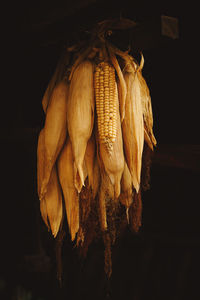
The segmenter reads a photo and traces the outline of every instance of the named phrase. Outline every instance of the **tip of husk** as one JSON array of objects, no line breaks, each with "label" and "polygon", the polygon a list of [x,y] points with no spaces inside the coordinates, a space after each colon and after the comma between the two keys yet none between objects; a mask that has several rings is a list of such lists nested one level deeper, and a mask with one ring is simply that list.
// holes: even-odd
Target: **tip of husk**
[{"label": "tip of husk", "polygon": [[134,180],[133,181],[133,185],[138,195],[138,193],[140,188],[140,184]]},{"label": "tip of husk", "polygon": [[[54,230],[52,230],[52,234],[55,239],[57,235],[59,230],[59,226],[58,228],[54,228]],[[56,227],[57,227],[57,226],[56,225]]]},{"label": "tip of husk", "polygon": [[83,186],[85,186],[84,179],[84,175],[82,166],[78,165],[79,166],[74,165],[74,183],[76,190],[77,188],[78,193],[80,193],[82,189]]}]

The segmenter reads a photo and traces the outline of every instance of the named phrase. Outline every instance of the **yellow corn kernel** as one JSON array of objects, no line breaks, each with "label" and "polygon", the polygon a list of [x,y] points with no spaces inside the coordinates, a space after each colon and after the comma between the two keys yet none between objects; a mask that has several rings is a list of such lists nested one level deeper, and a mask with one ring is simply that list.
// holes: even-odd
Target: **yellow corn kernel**
[{"label": "yellow corn kernel", "polygon": [[116,138],[117,122],[116,115],[117,107],[117,98],[118,96],[115,87],[116,81],[115,74],[115,70],[113,66],[106,62],[101,62],[96,66],[94,76],[94,84],[96,104],[97,120],[99,138],[101,143],[106,143],[108,151],[111,151]]}]

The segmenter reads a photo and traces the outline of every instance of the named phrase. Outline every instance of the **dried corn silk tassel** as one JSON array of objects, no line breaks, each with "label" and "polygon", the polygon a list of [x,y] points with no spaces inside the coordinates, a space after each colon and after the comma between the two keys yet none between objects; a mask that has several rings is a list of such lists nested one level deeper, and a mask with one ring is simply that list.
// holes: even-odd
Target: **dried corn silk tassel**
[{"label": "dried corn silk tassel", "polygon": [[[39,196],[44,176],[44,129],[42,129],[39,134],[38,138],[37,153],[37,184],[38,196]],[[44,199],[40,201],[40,209],[41,215],[48,229],[50,229],[49,226],[48,222],[47,213],[46,203],[45,199]]]},{"label": "dried corn silk tassel", "polygon": [[112,273],[112,262],[111,245],[111,238],[109,232],[104,232],[103,237],[104,244],[105,248],[104,253],[104,269],[108,279],[111,277]]},{"label": "dried corn silk tassel", "polygon": [[129,224],[129,217],[128,212],[129,208],[131,205],[133,201],[133,189],[132,178],[126,162],[124,164],[124,170],[122,175],[121,184],[121,193],[119,197],[120,202],[126,207],[127,220]]},{"label": "dried corn silk tassel", "polygon": [[113,67],[109,63],[105,62],[100,62],[95,69],[94,80],[95,93],[96,107],[98,126],[98,131],[100,142],[105,144],[109,152],[112,152],[113,146],[114,141],[115,143],[116,137],[116,118],[117,106],[119,105],[115,89],[115,71]]},{"label": "dried corn silk tassel", "polygon": [[97,167],[95,163],[96,155],[96,148],[95,137],[93,133],[87,144],[87,146],[84,159],[86,167],[87,173],[87,177],[85,186],[82,189],[80,193],[80,200],[82,208],[81,212],[82,216],[81,217],[84,223],[87,219],[90,213],[91,207],[91,203],[92,199],[95,199],[99,185],[99,174],[98,165]]},{"label": "dried corn silk tassel", "polygon": [[134,197],[133,202],[129,209],[129,217],[130,225],[132,229],[134,232],[138,232],[140,227],[141,227],[142,211],[142,206],[141,191],[138,191],[140,192],[134,194]]},{"label": "dried corn silk tassel", "polygon": [[101,229],[102,231],[106,231],[107,229],[107,223],[106,206],[106,193],[107,195],[106,190],[107,190],[105,185],[102,183],[101,182],[99,194],[98,200],[99,198],[99,205],[100,221]]},{"label": "dried corn silk tassel", "polygon": [[143,115],[141,101],[140,88],[138,79],[135,72],[134,74],[132,70],[131,72],[125,72],[124,77],[126,82],[127,88],[127,95],[125,109],[125,117],[122,126],[123,138],[125,155],[127,164],[132,177],[133,185],[137,192],[139,191],[141,174],[142,156],[144,140],[144,130]]},{"label": "dried corn silk tassel", "polygon": [[84,183],[84,175],[83,166],[84,158],[88,141],[90,139],[92,132],[94,120],[94,100],[93,77],[93,64],[89,60],[81,63],[75,70],[70,84],[69,93],[67,112],[67,118],[68,130],[72,146],[73,155],[75,163],[74,164],[74,178],[79,179],[79,183],[76,184],[76,187],[79,193]]},{"label": "dried corn silk tassel", "polygon": [[62,193],[58,178],[56,167],[56,165],[55,164],[52,170],[49,182],[47,189],[47,191],[44,198],[45,198],[47,213],[48,218],[51,230],[54,237],[56,237],[57,234],[62,220]]},{"label": "dried corn silk tassel", "polygon": [[58,159],[58,174],[64,197],[67,219],[72,241],[74,240],[79,229],[79,196],[77,191],[74,185],[74,168],[72,148],[71,143],[69,137]]},{"label": "dried corn silk tassel", "polygon": [[107,223],[107,217],[106,200],[109,198],[114,198],[114,190],[110,180],[105,170],[102,159],[101,160],[100,150],[98,146],[97,153],[97,159],[99,167],[100,175],[100,187],[98,192],[99,208],[99,217],[101,228],[102,231],[106,231],[108,226]]},{"label": "dried corn silk tassel", "polygon": [[40,195],[40,199],[44,198],[47,188],[52,169],[59,154],[64,144],[66,138],[67,130],[66,114],[67,106],[68,89],[68,85],[65,80],[61,81],[55,88],[52,94],[49,105],[47,110],[45,123],[44,128],[44,176],[43,181],[41,187]]},{"label": "dried corn silk tassel", "polygon": [[91,208],[90,203],[91,205],[92,195],[92,191],[90,186],[89,185],[88,179],[87,177],[85,185],[82,189],[79,195],[81,211],[81,222],[86,222],[90,213]]},{"label": "dried corn silk tassel", "polygon": [[151,100],[149,89],[145,80],[143,76],[142,75],[142,69],[144,64],[144,60],[143,56],[142,56],[140,65],[137,71],[137,75],[139,80],[141,92],[141,98],[143,113],[144,120],[145,134],[145,140],[151,149],[153,150],[153,146],[156,146],[157,143],[153,133],[153,116]]},{"label": "dried corn silk tassel", "polygon": [[[106,147],[104,143],[99,143],[99,150],[100,158],[103,163],[106,173],[107,173],[114,188],[114,196],[116,200],[119,197],[120,193],[120,184],[121,178],[124,168],[124,160],[123,145],[121,127],[120,117],[119,110],[119,105],[117,105],[116,108],[116,123],[117,121],[116,128],[116,139],[114,143],[113,144],[113,148],[111,152],[108,152]],[[115,81],[115,90],[116,100],[118,103],[118,101],[117,85]]]},{"label": "dried corn silk tassel", "polygon": [[82,218],[82,206],[80,201],[80,226],[79,231],[77,237],[77,246],[79,246],[80,255],[84,257],[86,257],[87,252],[88,248],[92,241],[100,235],[100,223],[99,225],[100,218],[98,218],[99,214],[99,204],[97,200],[92,197],[90,203],[90,212],[88,216],[85,220]]},{"label": "dried corn silk tassel", "polygon": [[142,165],[141,180],[141,189],[144,191],[146,191],[150,189],[150,175],[152,160],[153,153],[152,149],[148,146],[146,142],[145,141],[144,145],[142,161]]},{"label": "dried corn silk tassel", "polygon": [[79,229],[77,233],[76,244],[77,247],[83,247],[85,240],[85,235],[83,227],[80,225],[79,224]]},{"label": "dried corn silk tassel", "polygon": [[123,74],[120,67],[116,57],[114,53],[110,47],[108,47],[109,51],[110,58],[113,65],[117,73],[119,81],[118,87],[119,97],[120,113],[121,119],[121,123],[124,119],[125,115],[125,104],[127,92],[127,89]]}]

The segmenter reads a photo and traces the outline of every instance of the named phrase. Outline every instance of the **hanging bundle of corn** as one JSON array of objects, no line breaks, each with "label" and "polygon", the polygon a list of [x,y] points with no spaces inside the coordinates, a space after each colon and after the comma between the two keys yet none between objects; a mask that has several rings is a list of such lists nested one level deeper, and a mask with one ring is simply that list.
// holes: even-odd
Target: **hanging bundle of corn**
[{"label": "hanging bundle of corn", "polygon": [[68,229],[72,239],[80,249],[81,253],[85,255],[89,245],[95,237],[101,235],[105,244],[105,268],[107,275],[111,276],[111,247],[123,226],[129,224],[134,231],[138,231],[141,224],[142,204],[141,193],[145,176],[147,161],[145,154],[150,152],[142,150],[147,148],[152,152],[156,142],[153,132],[153,119],[151,101],[149,90],[142,73],[144,62],[143,55],[139,66],[131,55],[118,49],[103,38],[101,33],[88,45],[76,45],[66,50],[66,54],[57,69],[44,95],[42,103],[46,117],[44,126],[39,135],[37,156],[38,192],[40,203],[41,215],[46,225],[55,238],[60,229],[66,211]]}]

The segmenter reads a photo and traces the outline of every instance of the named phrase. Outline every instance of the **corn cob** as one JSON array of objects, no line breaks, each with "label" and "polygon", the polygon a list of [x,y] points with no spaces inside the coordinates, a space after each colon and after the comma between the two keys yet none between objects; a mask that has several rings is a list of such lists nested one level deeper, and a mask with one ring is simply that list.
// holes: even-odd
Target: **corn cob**
[{"label": "corn cob", "polygon": [[[119,109],[119,104],[117,88],[117,84],[118,83],[114,82],[115,93],[117,105],[116,106],[116,139],[112,146],[112,151],[108,152],[106,145],[103,143],[99,143],[99,154],[105,170],[110,179],[111,182],[114,187],[114,195],[116,200],[119,197],[120,193],[120,182],[124,167],[124,161],[123,144],[121,128],[120,116]],[[101,166],[100,167],[102,170]]]},{"label": "corn cob", "polygon": [[[44,197],[40,201],[40,209],[41,215],[48,229],[52,228],[51,229],[53,236],[56,237],[59,229],[62,218],[62,198],[61,189],[58,181],[57,172],[54,164],[53,169],[52,169],[47,188],[47,191]],[[38,141],[37,154],[37,178],[38,192],[38,196],[40,193],[41,187],[44,177],[44,164],[45,162],[44,157],[45,153],[44,144],[44,129],[42,129],[39,135]]]},{"label": "corn cob", "polygon": [[53,235],[55,238],[57,234],[61,223],[62,217],[62,193],[58,178],[56,166],[55,164],[52,170],[47,189],[47,191],[44,197],[46,204],[47,214],[51,229]]},{"label": "corn cob", "polygon": [[[42,129],[39,134],[38,140],[37,151],[37,186],[38,196],[40,195],[41,187],[43,181],[44,173],[44,129]],[[45,199],[44,199],[40,201],[40,210],[43,220],[48,228],[50,230],[49,225],[47,217],[47,212],[46,203]]]},{"label": "corn cob", "polygon": [[124,149],[126,161],[130,172],[131,173],[133,185],[137,192],[139,192],[141,171],[142,157],[144,138],[144,126],[142,108],[141,98],[140,87],[138,79],[137,74],[130,70],[124,72],[124,76],[127,86],[127,95],[125,109],[125,118],[122,124],[122,128],[124,145]]},{"label": "corn cob", "polygon": [[116,100],[115,89],[115,71],[113,67],[109,63],[105,62],[100,62],[97,66],[95,70],[94,81],[95,92],[96,108],[97,114],[98,130],[100,142],[106,144],[108,151],[112,151],[113,147],[113,143],[115,142],[116,138],[116,132],[117,128],[116,123],[116,112],[118,104]]},{"label": "corn cob", "polygon": [[[151,149],[154,146],[156,146],[157,142],[153,132],[153,115],[151,101],[150,93],[147,85],[145,80],[142,75],[141,72],[137,72],[139,81],[140,81],[141,91],[142,104],[143,110],[144,124],[146,131],[147,136],[148,134],[148,138],[146,135],[146,139],[145,139]],[[151,144],[153,145],[150,145],[150,141],[151,141]]]},{"label": "corn cob", "polygon": [[80,183],[76,186],[79,193],[81,190],[81,188],[84,184],[84,173],[83,166],[85,153],[88,141],[90,138],[92,133],[94,120],[94,99],[93,76],[93,64],[90,60],[86,60],[79,64],[75,70],[72,77],[70,84],[68,101],[67,112],[67,118],[68,130],[70,138],[72,144],[72,148],[74,159],[74,178],[80,179]]},{"label": "corn cob", "polygon": [[155,137],[153,133],[153,116],[152,109],[151,98],[150,94],[149,89],[145,80],[143,76],[142,75],[142,70],[144,63],[144,58],[142,54],[140,65],[137,70],[137,75],[140,85],[141,94],[141,98],[143,113],[144,122],[145,134],[145,140],[150,148],[153,150],[153,146],[156,146],[157,143]]},{"label": "corn cob", "polygon": [[[54,164],[53,170],[52,169],[47,188],[45,195],[40,201],[40,207],[41,215],[48,229],[52,228],[51,229],[53,236],[56,237],[59,229],[62,218],[62,196],[60,186],[58,181],[56,169]],[[44,156],[45,152],[44,145],[44,129],[42,129],[39,135],[38,141],[37,154],[37,179],[38,191],[38,195],[40,195],[41,186],[44,178],[44,162],[45,164]]]},{"label": "corn cob", "polygon": [[44,173],[43,180],[41,185],[41,189],[39,192],[39,196],[41,200],[44,197],[46,192],[52,169],[59,154],[64,144],[66,138],[67,130],[66,115],[68,92],[68,85],[64,79],[54,88],[50,102],[48,106],[44,128]]},{"label": "corn cob", "polygon": [[74,175],[73,156],[71,143],[69,137],[59,156],[57,166],[58,164],[58,174],[63,193],[65,204],[67,219],[72,241],[74,240],[79,229],[79,196],[77,191],[74,185]]},{"label": "corn cob", "polygon": [[132,180],[131,175],[126,162],[124,164],[124,170],[122,175],[121,184],[121,193],[119,199],[122,204],[128,208],[129,208],[133,201],[133,191]]}]

